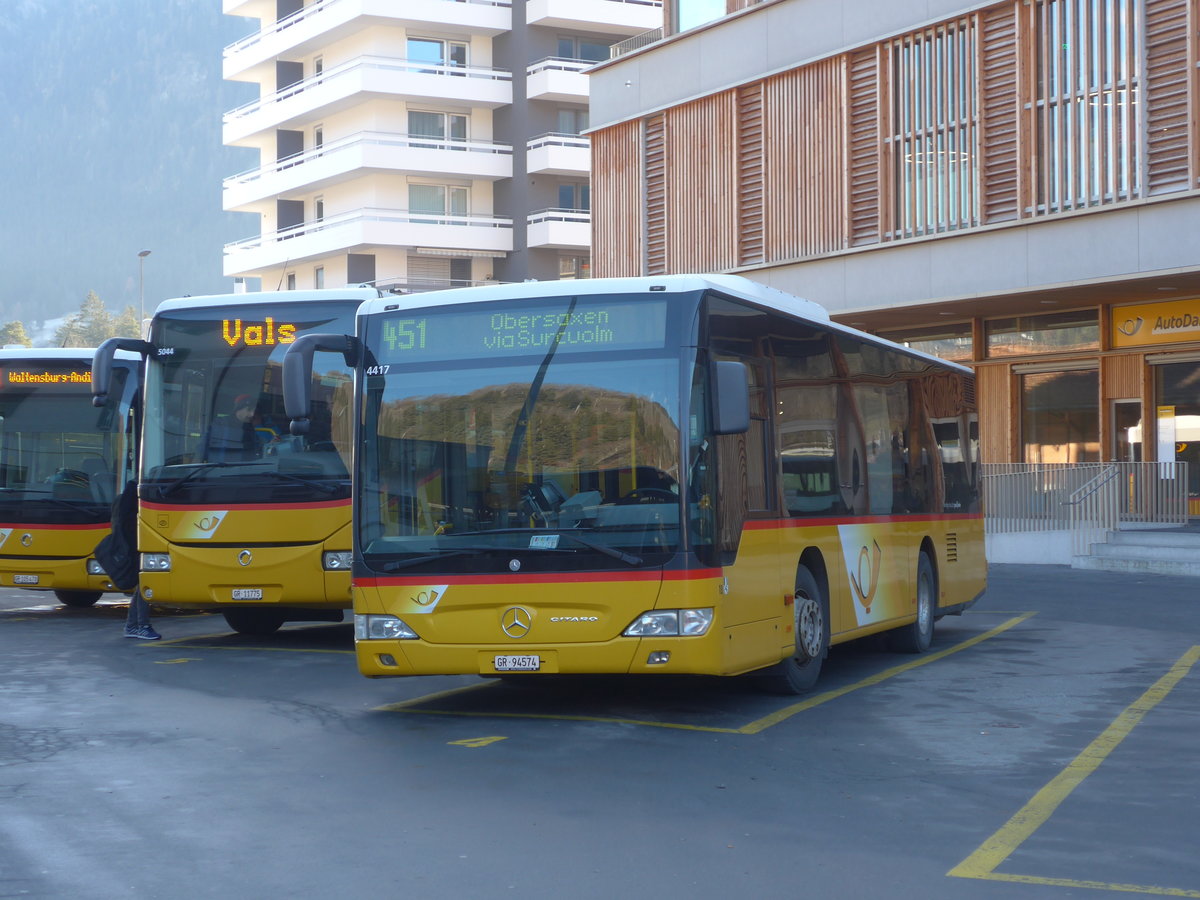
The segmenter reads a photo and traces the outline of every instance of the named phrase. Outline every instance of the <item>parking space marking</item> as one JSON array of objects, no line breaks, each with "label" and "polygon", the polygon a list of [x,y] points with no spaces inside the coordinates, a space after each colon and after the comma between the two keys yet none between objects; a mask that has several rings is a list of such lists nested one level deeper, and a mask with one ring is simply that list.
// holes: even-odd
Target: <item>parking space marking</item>
[{"label": "parking space marking", "polygon": [[541,713],[434,709],[423,705],[449,696],[492,686],[498,683],[490,681],[377,707],[376,711],[463,717],[537,719],[631,725],[721,734],[757,734],[802,712],[866,687],[878,684],[888,679],[939,660],[990,639],[1016,626],[1037,614],[1033,611],[1021,613],[989,630],[945,649],[923,655],[909,662],[889,668],[852,684],[821,693],[789,706],[740,727],[720,727],[614,717]]},{"label": "parking space marking", "polygon": [[1128,707],[1064,769],[964,861],[946,874],[951,877],[1072,887],[1176,897],[1200,898],[1200,890],[1099,882],[999,873],[994,871],[1044,824],[1073,791],[1108,757],[1154,707],[1158,705],[1200,660],[1200,645],[1192,647],[1152,686]]}]

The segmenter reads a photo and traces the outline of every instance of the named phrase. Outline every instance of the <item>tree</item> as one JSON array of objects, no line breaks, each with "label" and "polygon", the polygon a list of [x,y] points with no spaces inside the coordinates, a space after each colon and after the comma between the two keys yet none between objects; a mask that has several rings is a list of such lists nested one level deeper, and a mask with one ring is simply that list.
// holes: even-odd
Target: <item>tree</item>
[{"label": "tree", "polygon": [[68,317],[55,334],[55,343],[61,347],[95,347],[108,338],[116,335],[116,321],[99,297],[93,291],[89,291],[81,304],[79,311]]},{"label": "tree", "polygon": [[123,313],[115,319],[113,336],[122,337],[141,338],[141,323],[136,309],[131,305],[127,305]]},{"label": "tree", "polygon": [[14,320],[0,327],[0,346],[12,344],[17,344],[26,347],[32,347],[32,341],[28,336],[22,322],[18,320]]}]

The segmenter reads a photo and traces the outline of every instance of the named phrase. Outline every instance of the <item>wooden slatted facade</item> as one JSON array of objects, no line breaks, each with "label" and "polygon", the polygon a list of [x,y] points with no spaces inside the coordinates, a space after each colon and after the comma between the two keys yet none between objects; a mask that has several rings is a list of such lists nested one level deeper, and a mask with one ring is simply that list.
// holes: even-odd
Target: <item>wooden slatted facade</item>
[{"label": "wooden slatted facade", "polygon": [[[592,136],[597,201],[592,264],[596,275],[722,270],[801,261],[812,256],[942,231],[930,204],[958,203],[945,228],[967,229],[1200,187],[1197,72],[1200,0],[1005,0],[956,19],[712,94],[647,117],[640,123],[639,190],[630,190],[631,130],[627,123],[600,129]],[[906,231],[897,217],[912,213],[902,193],[912,189],[912,160],[887,148],[912,85],[896,83],[896,48],[918,48],[949,37],[973,54],[971,120],[954,127],[931,121],[927,148],[952,144],[953,159],[970,159],[971,183],[955,172],[921,173],[925,211],[920,227]],[[1056,50],[1038,36],[1102,33],[1108,26],[1124,28],[1129,40],[1068,40]],[[939,95],[922,99],[931,111],[951,102],[962,75],[955,71],[935,82]],[[935,66],[948,55],[937,49],[922,59]],[[977,205],[977,215],[963,219],[964,203]],[[1139,40],[1145,43],[1145,59],[1134,58]],[[1138,104],[1145,104],[1144,124],[1138,121]]]}]

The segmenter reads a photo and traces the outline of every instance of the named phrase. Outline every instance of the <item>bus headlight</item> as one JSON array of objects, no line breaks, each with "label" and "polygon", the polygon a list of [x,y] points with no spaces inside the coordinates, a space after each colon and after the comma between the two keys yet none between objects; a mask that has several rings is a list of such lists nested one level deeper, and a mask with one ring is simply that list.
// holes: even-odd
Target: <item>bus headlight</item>
[{"label": "bus headlight", "polygon": [[170,555],[166,553],[142,553],[140,567],[142,571],[153,572],[167,572],[171,571],[171,566]]},{"label": "bus headlight", "polygon": [[107,574],[97,560],[93,559],[88,559],[86,563],[86,570],[89,575],[105,575]]},{"label": "bus headlight", "polygon": [[653,610],[642,613],[622,632],[626,636],[648,637],[657,636],[701,636],[707,633],[713,618],[713,608],[700,608],[696,609],[681,609]]},{"label": "bus headlight", "polygon": [[355,640],[409,640],[418,639],[418,635],[398,617],[387,615],[368,615],[354,615]]},{"label": "bus headlight", "polygon": [[348,571],[351,567],[352,555],[352,551],[327,551],[323,553],[323,566],[325,570],[338,571]]}]

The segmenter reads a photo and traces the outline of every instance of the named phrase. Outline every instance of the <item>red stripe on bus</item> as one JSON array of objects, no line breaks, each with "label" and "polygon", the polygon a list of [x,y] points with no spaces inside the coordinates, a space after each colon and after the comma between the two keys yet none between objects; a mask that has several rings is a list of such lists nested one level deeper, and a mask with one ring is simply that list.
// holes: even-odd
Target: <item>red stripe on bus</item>
[{"label": "red stripe on bus", "polygon": [[918,522],[933,522],[983,520],[983,513],[949,513],[945,514],[913,514],[821,517],[745,520],[744,530],[765,530],[795,527],[812,527],[849,524],[888,524]]},{"label": "red stripe on bus", "polygon": [[0,528],[16,528],[34,530],[110,530],[110,523],[106,522],[93,524],[81,524],[13,523],[0,523]]},{"label": "red stripe on bus", "polygon": [[220,503],[181,505],[149,501],[142,501],[142,507],[149,509],[180,512],[193,512],[199,509],[208,509],[217,508],[233,510],[284,510],[329,509],[350,506],[351,500],[347,498],[343,500],[299,503]]},{"label": "red stripe on bus", "polygon": [[[720,577],[720,569],[698,569],[694,570],[655,570],[625,573],[610,572],[570,573],[513,573],[512,580],[519,583],[552,584],[587,582],[592,583],[607,582],[622,583],[661,580],[695,580]],[[427,585],[432,581],[453,585],[503,584],[508,580],[501,574],[461,575],[444,575],[433,573],[427,575],[354,578],[355,586],[378,587],[412,585]]]}]

